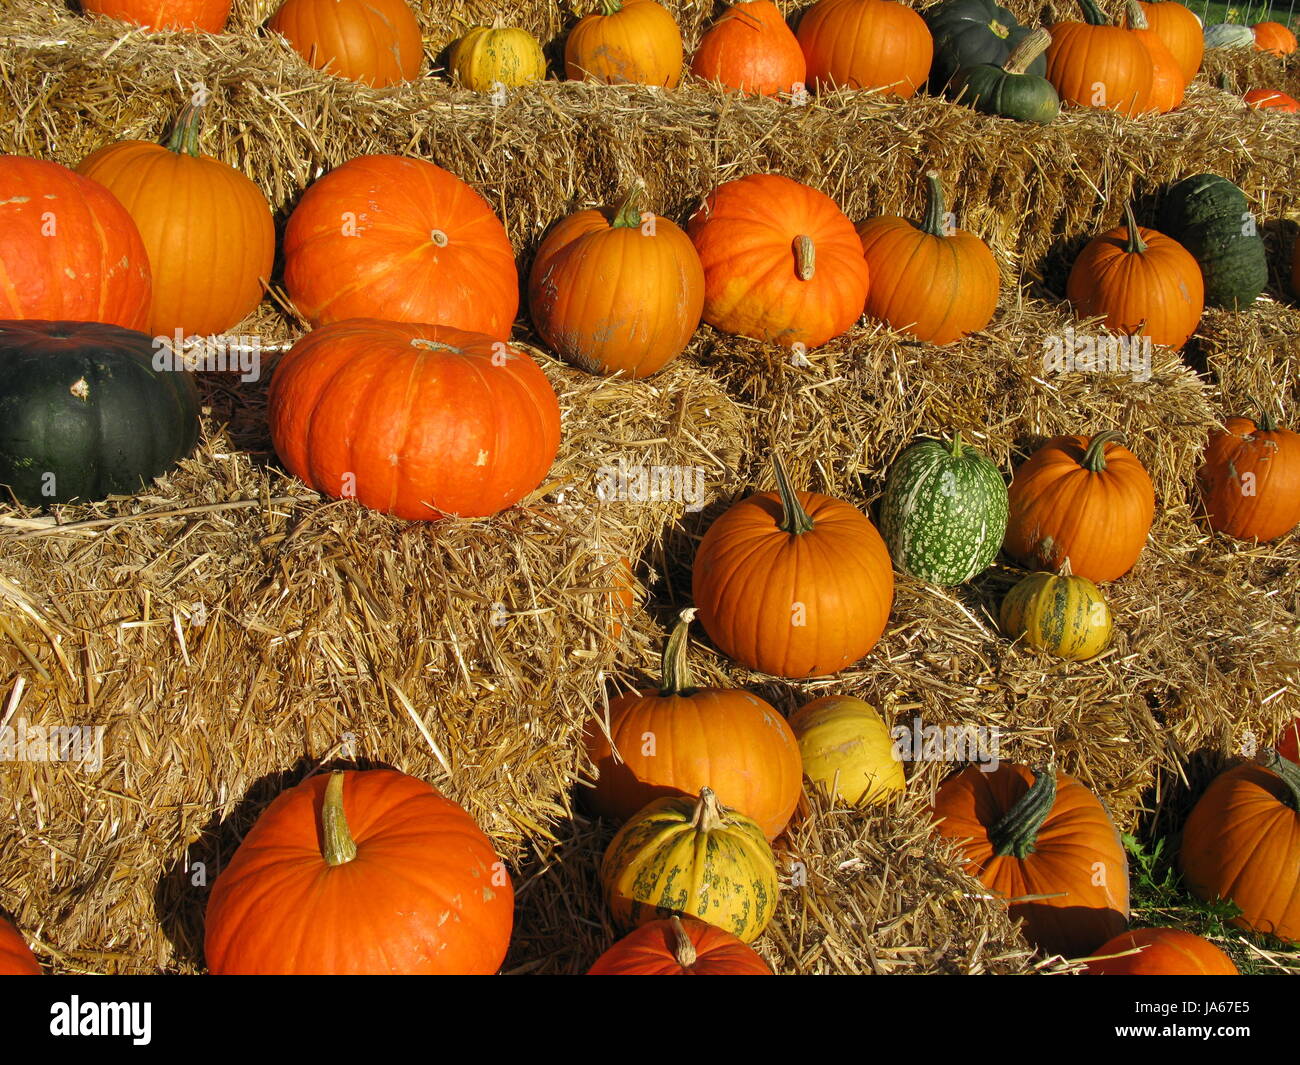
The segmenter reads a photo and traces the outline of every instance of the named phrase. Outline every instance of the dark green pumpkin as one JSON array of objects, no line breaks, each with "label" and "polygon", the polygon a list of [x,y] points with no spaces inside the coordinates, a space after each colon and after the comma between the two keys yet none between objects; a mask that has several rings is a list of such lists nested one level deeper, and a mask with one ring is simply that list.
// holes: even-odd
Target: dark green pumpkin
[{"label": "dark green pumpkin", "polygon": [[1235,309],[1249,308],[1268,283],[1268,265],[1264,241],[1255,228],[1244,193],[1232,182],[1214,174],[1197,174],[1180,181],[1168,190],[1158,223],[1160,231],[1178,240],[1197,260],[1205,280],[1205,302],[1207,306]]},{"label": "dark green pumpkin", "polygon": [[[958,72],[966,68],[986,64],[998,65],[1007,59],[1015,45],[1030,32],[1030,27],[1022,26],[1010,11],[989,0],[945,0],[921,12],[934,38],[934,55],[931,71],[931,86],[936,92],[943,91]],[[1028,72],[1040,76],[1046,75],[1046,59],[1039,55],[1028,68]]]},{"label": "dark green pumpkin", "polygon": [[1047,48],[1051,41],[1048,31],[1040,27],[1028,33],[1001,65],[985,64],[968,67],[959,72],[952,84],[952,98],[981,112],[1039,124],[1050,124],[1060,112],[1060,99],[1057,90],[1046,78],[1025,72]]},{"label": "dark green pumpkin", "polygon": [[26,505],[39,506],[60,502],[101,500],[111,494],[130,494],[168,470],[193,449],[199,435],[199,401],[193,376],[187,369],[154,369],[154,342],[143,333],[101,323],[26,321],[0,321],[0,501],[13,496]]}]

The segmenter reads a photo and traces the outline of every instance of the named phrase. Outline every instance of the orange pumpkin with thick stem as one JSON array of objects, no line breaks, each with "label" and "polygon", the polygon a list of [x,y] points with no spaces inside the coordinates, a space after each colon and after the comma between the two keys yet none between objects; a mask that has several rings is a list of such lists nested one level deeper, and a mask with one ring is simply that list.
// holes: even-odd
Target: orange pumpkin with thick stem
[{"label": "orange pumpkin with thick stem", "polygon": [[714,521],[699,543],[693,567],[692,590],[701,623],[716,646],[730,657],[751,668],[779,677],[800,678],[832,674],[857,662],[876,645],[888,621],[894,593],[893,566],[885,544],[871,521],[852,504],[819,493],[795,492],[778,455],[774,457],[779,491],[756,493],[736,503]]},{"label": "orange pumpkin with thick stem", "polygon": [[602,954],[588,971],[588,975],[773,975],[766,962],[747,944],[735,936],[715,926],[690,917],[673,917],[644,924],[621,939]]},{"label": "orange pumpkin with thick stem", "polygon": [[98,183],[55,163],[21,156],[0,156],[0,273],[7,281],[0,285],[0,319],[87,322],[99,322],[142,331],[146,327],[152,295],[151,272],[147,253],[134,220],[113,194]]},{"label": "orange pumpkin with thick stem", "polygon": [[1183,930],[1167,928],[1144,928],[1122,933],[1095,950],[1096,959],[1087,962],[1086,975],[1141,975],[1164,976],[1197,975],[1240,975],[1239,971],[1227,954],[1208,940]]},{"label": "orange pumpkin with thick stem", "polygon": [[674,88],[679,84],[684,61],[680,30],[671,14],[655,0],[599,0],[601,11],[583,17],[570,32],[564,46],[565,77],[570,80],[584,80],[615,84],[642,84]]},{"label": "orange pumpkin with thick stem", "polygon": [[353,498],[367,507],[408,520],[487,516],[513,505],[540,485],[555,459],[560,439],[560,412],[555,393],[541,369],[525,354],[491,337],[441,326],[359,319],[332,324],[309,332],[278,362],[271,382],[267,415],[273,444],[284,465],[309,486],[333,498]]},{"label": "orange pumpkin with thick stem", "polygon": [[0,917],[0,976],[27,975],[42,975],[41,966],[22,936],[14,926],[5,917]]},{"label": "orange pumpkin with thick stem", "polygon": [[857,226],[871,280],[865,307],[867,314],[925,341],[941,346],[988,326],[997,306],[1001,278],[992,252],[978,236],[949,225],[938,172],[928,171],[929,201],[924,221],[920,226],[899,217],[874,218]]},{"label": "orange pumpkin with thick stem", "polygon": [[769,703],[741,689],[695,688],[687,665],[688,626],[696,610],[685,609],[664,647],[660,688],[622,694],[608,704],[608,731],[603,720],[589,725],[585,744],[596,770],[595,786],[589,793],[590,806],[600,815],[623,822],[653,800],[676,795],[694,796],[705,786],[711,787],[723,804],[755,820],[771,841],[787,826],[801,793],[802,765],[798,743],[787,721]]},{"label": "orange pumpkin with thick stem", "polygon": [[1253,107],[1264,109],[1275,109],[1287,113],[1300,113],[1300,101],[1280,91],[1269,89],[1252,89],[1245,93],[1243,99]]},{"label": "orange pumpkin with thick stem", "polygon": [[221,33],[231,12],[232,0],[80,0],[81,9],[88,14],[98,14],[154,30],[188,30],[212,33]]},{"label": "orange pumpkin with thick stem", "polygon": [[77,171],[110,189],[133,217],[146,247],[155,280],[148,329],[155,336],[222,334],[236,325],[257,307],[271,274],[275,248],[275,234],[270,205],[258,186],[240,171],[200,151],[202,107],[188,104],[178,119],[166,146],[133,139],[105,146],[83,159]]},{"label": "orange pumpkin with thick stem", "polygon": [[1298,44],[1296,35],[1285,25],[1274,21],[1266,21],[1252,26],[1256,49],[1270,53],[1276,56],[1285,56],[1293,54],[1297,51]]},{"label": "orange pumpkin with thick stem", "polygon": [[643,210],[644,186],[636,185],[615,209],[583,210],[560,221],[544,238],[531,268],[528,293],[530,311],[536,329],[549,346],[569,362],[589,372],[639,378],[655,373],[684,350],[699,324],[703,308],[705,281],[698,254],[688,236],[673,221]]},{"label": "orange pumpkin with thick stem", "polygon": [[1139,0],[1138,5],[1146,17],[1150,29],[1158,35],[1177,63],[1183,75],[1184,85],[1189,84],[1200,68],[1204,51],[1204,30],[1197,16],[1186,6],[1174,0],[1150,3]]},{"label": "orange pumpkin with thick stem", "polygon": [[508,337],[518,310],[519,288],[513,250],[504,227],[480,194],[452,173],[424,160],[387,155],[353,157],[309,186],[287,222],[283,245],[285,286],[298,311],[315,326],[357,317],[446,325],[503,339]]},{"label": "orange pumpkin with thick stem", "polygon": [[1153,74],[1149,52],[1132,33],[1110,23],[1093,0],[1079,0],[1085,22],[1059,22],[1050,27],[1052,42],[1047,51],[1047,78],[1056,88],[1063,102],[1114,110],[1129,118],[1146,110],[1152,86]]},{"label": "orange pumpkin with thick stem", "polygon": [[1188,82],[1178,61],[1170,51],[1161,35],[1152,28],[1142,7],[1136,0],[1126,0],[1127,6],[1126,24],[1148,52],[1152,63],[1152,84],[1145,110],[1158,113],[1168,113],[1182,103]]},{"label": "orange pumpkin with thick stem", "polygon": [[910,98],[928,79],[935,44],[926,23],[916,11],[892,0],[818,0],[800,19],[796,35],[806,59],[808,81],[820,89],[839,87],[884,90],[884,94]]},{"label": "orange pumpkin with thick stem", "polygon": [[1197,260],[1179,242],[1152,229],[1137,226],[1130,203],[1125,205],[1127,225],[1110,231],[1088,242],[1074,262],[1067,283],[1067,297],[1079,318],[1104,317],[1103,326],[1115,334],[1148,336],[1153,343],[1180,349],[1198,326],[1204,307],[1204,278]]},{"label": "orange pumpkin with thick stem", "polygon": [[703,35],[692,61],[692,71],[696,76],[733,90],[770,96],[793,91],[795,87],[804,83],[806,76],[806,62],[802,49],[778,8],[769,0],[749,0],[732,5]]},{"label": "orange pumpkin with thick stem", "polygon": [[1113,430],[1091,436],[1060,436],[1043,445],[1016,471],[1009,489],[1009,517],[1004,549],[1009,556],[1028,569],[1057,572],[1068,557],[1073,573],[1095,582],[1117,579],[1132,568],[1144,547],[1154,516],[1154,487],[1143,465],[1123,444],[1123,435]]},{"label": "orange pumpkin with thick stem", "polygon": [[268,29],[282,35],[292,48],[312,67],[343,78],[376,87],[381,87],[418,78],[423,56],[423,44],[420,26],[405,0],[286,0],[267,23]]},{"label": "orange pumpkin with thick stem", "polygon": [[392,770],[338,771],[316,776],[278,796],[259,817],[214,883],[206,911],[205,954],[211,973],[281,975],[483,975],[496,973],[506,954],[513,922],[513,887],[490,841],[466,811],[423,781]]},{"label": "orange pumpkin with thick stem", "polygon": [[1266,409],[1255,419],[1234,416],[1226,420],[1224,429],[1211,432],[1197,480],[1210,528],[1239,539],[1269,542],[1284,536],[1300,523],[1300,434],[1278,426],[1272,415]]},{"label": "orange pumpkin with thick stem", "polygon": [[704,320],[721,331],[790,346],[815,347],[847,331],[861,316],[869,285],[869,272],[856,229],[831,197],[783,176],[757,174],[724,183],[713,191],[686,228],[699,254],[705,277]]},{"label": "orange pumpkin with thick stem", "polygon": [[936,792],[934,813],[941,836],[961,841],[968,868],[994,895],[1008,902],[1011,917],[1023,920],[1026,940],[1045,951],[1069,957],[1085,956],[1124,930],[1130,910],[1127,859],[1119,834],[1098,799],[1080,782],[1051,768],[1031,772],[1026,766],[1005,762],[991,773],[972,766],[945,781]]}]

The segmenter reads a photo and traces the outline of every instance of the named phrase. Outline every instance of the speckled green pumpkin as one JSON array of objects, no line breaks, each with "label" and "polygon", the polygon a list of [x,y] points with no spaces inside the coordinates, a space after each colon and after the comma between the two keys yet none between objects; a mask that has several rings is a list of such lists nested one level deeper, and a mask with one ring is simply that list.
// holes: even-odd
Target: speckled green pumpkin
[{"label": "speckled green pumpkin", "polygon": [[1008,491],[1000,470],[982,452],[963,446],[958,433],[949,444],[938,440],[918,442],[903,453],[890,470],[879,509],[879,527],[896,568],[912,576],[941,585],[955,585],[970,579],[989,566],[1003,543],[1008,517]]},{"label": "speckled green pumpkin", "polygon": [[1197,260],[1205,280],[1205,304],[1209,306],[1241,310],[1252,305],[1268,283],[1268,264],[1264,241],[1257,231],[1244,192],[1230,181],[1214,174],[1197,174],[1180,181],[1169,189],[1160,215],[1159,230],[1179,241]]}]

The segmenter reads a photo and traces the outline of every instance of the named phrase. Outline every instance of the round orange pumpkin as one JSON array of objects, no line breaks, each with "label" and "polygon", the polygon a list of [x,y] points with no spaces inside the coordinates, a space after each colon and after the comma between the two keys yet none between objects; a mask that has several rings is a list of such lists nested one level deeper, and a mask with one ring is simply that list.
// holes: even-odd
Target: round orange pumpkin
[{"label": "round orange pumpkin", "polygon": [[1266,410],[1256,419],[1234,417],[1227,419],[1224,430],[1212,430],[1197,478],[1209,525],[1214,530],[1241,539],[1267,542],[1280,538],[1300,524],[1300,434],[1280,427]]},{"label": "round orange pumpkin", "polygon": [[1095,950],[1096,958],[1087,962],[1086,975],[1142,975],[1165,976],[1198,975],[1241,975],[1228,955],[1208,940],[1183,930],[1171,928],[1143,928],[1123,933]]},{"label": "round orange pumpkin", "polygon": [[973,766],[944,781],[936,794],[934,810],[940,835],[960,841],[968,868],[995,895],[1007,901],[1011,917],[1023,920],[1025,939],[1042,950],[1072,958],[1089,954],[1125,929],[1129,913],[1129,887],[1126,855],[1119,834],[1098,799],[1079,781],[1050,769],[1033,772],[1021,764],[1004,763],[990,773]]},{"label": "round orange pumpkin", "polygon": [[596,770],[595,784],[589,794],[590,805],[599,815],[623,822],[652,801],[669,796],[694,796],[706,785],[716,793],[720,802],[757,822],[770,841],[780,834],[790,820],[802,791],[802,764],[797,740],[785,719],[768,702],[741,689],[695,688],[687,665],[688,626],[696,610],[683,610],[662,654],[662,681],[659,688],[626,693],[609,702],[608,723],[596,722],[587,729],[586,746]]},{"label": "round orange pumpkin", "polygon": [[796,35],[806,58],[808,80],[821,90],[841,87],[884,90],[884,94],[910,98],[928,79],[935,43],[926,23],[916,11],[892,0],[818,0],[800,19]]},{"label": "round orange pumpkin", "polygon": [[99,14],[154,30],[190,30],[221,34],[232,8],[232,0],[81,0],[82,10],[88,14]]},{"label": "round orange pumpkin", "polygon": [[978,237],[949,224],[938,172],[928,171],[929,199],[924,222],[919,226],[900,217],[888,216],[869,220],[857,226],[871,280],[865,307],[866,313],[927,342],[943,346],[985,327],[991,320],[998,302],[1000,279],[997,263],[987,245]]},{"label": "round orange pumpkin", "polygon": [[1274,21],[1268,21],[1253,25],[1252,30],[1255,40],[1255,49],[1279,56],[1293,55],[1297,50],[1298,44],[1296,35],[1285,25]]},{"label": "round orange pumpkin", "polygon": [[1079,317],[1104,317],[1103,325],[1114,334],[1148,336],[1152,342],[1180,350],[1195,330],[1204,310],[1204,279],[1198,261],[1179,242],[1152,229],[1136,226],[1130,203],[1125,206],[1127,225],[1110,231],[1088,242],[1074,262],[1067,283],[1067,296]]},{"label": "round orange pumpkin", "polygon": [[1003,550],[1026,569],[1057,572],[1068,558],[1073,573],[1095,582],[1117,579],[1133,567],[1145,544],[1154,515],[1154,487],[1142,463],[1122,444],[1123,435],[1111,430],[1091,436],[1057,436],[1037,450],[1015,473],[1009,489],[1009,518]]},{"label": "round orange pumpkin", "polygon": [[794,491],[778,456],[775,460],[778,492],[755,493],[733,505],[713,522],[698,545],[692,576],[693,597],[701,623],[717,648],[748,667],[776,676],[798,678],[827,675],[853,665],[876,645],[887,623],[894,595],[893,567],[885,544],[871,521],[852,504],[821,494]]},{"label": "round orange pumpkin", "polygon": [[1129,118],[1147,109],[1153,78],[1152,64],[1149,52],[1131,32],[1111,24],[1093,0],[1080,0],[1085,22],[1059,22],[1050,27],[1052,42],[1047,51],[1047,78],[1056,88],[1063,102],[1114,110]]},{"label": "round orange pumpkin", "polygon": [[99,184],[53,162],[18,156],[0,156],[0,273],[6,280],[0,287],[0,319],[99,322],[142,331],[148,322],[152,285],[148,256],[134,220],[113,194]]},{"label": "round orange pumpkin", "polygon": [[519,287],[512,246],[503,226],[484,199],[456,175],[424,160],[386,155],[354,157],[310,186],[289,218],[284,234],[285,285],[298,311],[314,325],[361,317],[444,325],[506,339],[518,310]]},{"label": "round orange pumpkin", "polygon": [[424,53],[420,27],[406,0],[286,0],[267,23],[267,28],[282,35],[293,49],[312,67],[343,78],[378,87],[417,79]]},{"label": "round orange pumpkin", "polygon": [[749,0],[731,6],[703,35],[692,61],[692,72],[699,77],[737,91],[771,96],[793,90],[804,83],[806,76],[806,62],[802,49],[778,8],[769,0]]},{"label": "round orange pumpkin", "polygon": [[506,955],[513,922],[513,886],[491,843],[467,812],[423,781],[389,769],[320,774],[281,794],[262,813],[214,884],[206,912],[205,953],[211,973],[278,975],[485,975],[495,973]]},{"label": "round orange pumpkin", "polygon": [[529,306],[536,329],[550,347],[568,361],[591,373],[622,373],[630,379],[651,375],[683,351],[699,324],[703,308],[705,279],[699,258],[689,237],[670,220],[642,210],[643,189],[637,186],[615,210],[583,210],[562,220],[549,232],[539,248],[529,276]]},{"label": "round orange pumpkin", "polygon": [[589,975],[773,975],[767,964],[749,945],[730,933],[694,918],[674,916],[644,924],[617,942],[602,954],[588,971]]},{"label": "round orange pumpkin", "polygon": [[1264,109],[1275,109],[1287,113],[1300,113],[1300,101],[1284,93],[1269,89],[1253,89],[1244,94],[1244,100],[1253,107]]},{"label": "round orange pumpkin", "polygon": [[688,223],[687,230],[699,254],[705,277],[704,320],[723,332],[791,346],[815,347],[847,331],[861,316],[870,280],[860,240],[851,222],[828,195],[782,176],[756,174],[724,183],[713,191]]},{"label": "round orange pumpkin", "polygon": [[81,174],[100,182],[116,195],[135,221],[148,253],[154,281],[148,331],[157,336],[205,336],[224,333],[244,319],[258,305],[271,274],[275,248],[275,234],[270,205],[261,190],[239,170],[199,151],[202,108],[190,105],[182,113],[166,146],[133,139],[105,146],[85,158],[77,168]]},{"label": "round orange pumpkin", "polygon": [[1145,110],[1158,113],[1168,113],[1182,103],[1188,82],[1178,61],[1164,42],[1164,38],[1152,28],[1142,7],[1136,0],[1127,0],[1126,24],[1148,52],[1152,65],[1152,83]]},{"label": "round orange pumpkin", "polygon": [[[1184,85],[1189,84],[1200,68],[1204,51],[1204,30],[1199,19],[1187,6],[1174,0],[1161,0],[1151,3],[1139,1],[1138,6],[1146,17],[1149,28],[1158,35],[1176,61],[1183,76]],[[1126,24],[1131,27],[1132,23],[1126,19]]]},{"label": "round orange pumpkin", "polygon": [[0,976],[27,975],[42,975],[41,966],[22,936],[8,920],[0,915]]},{"label": "round orange pumpkin", "polygon": [[1300,718],[1299,716],[1285,726],[1278,740],[1276,748],[1280,756],[1292,762],[1300,762]]},{"label": "round orange pumpkin", "polygon": [[636,83],[674,88],[679,84],[684,60],[680,31],[672,15],[655,0],[600,0],[601,12],[586,15],[573,28],[564,44],[565,78],[616,84]]},{"label": "round orange pumpkin", "polygon": [[440,326],[358,319],[333,324],[305,334],[277,364],[269,391],[268,418],[272,441],[285,467],[314,489],[334,498],[352,498],[373,509],[409,520],[487,516],[509,507],[539,486],[555,459],[560,439],[560,416],[557,398],[542,370],[525,354],[487,336]]}]

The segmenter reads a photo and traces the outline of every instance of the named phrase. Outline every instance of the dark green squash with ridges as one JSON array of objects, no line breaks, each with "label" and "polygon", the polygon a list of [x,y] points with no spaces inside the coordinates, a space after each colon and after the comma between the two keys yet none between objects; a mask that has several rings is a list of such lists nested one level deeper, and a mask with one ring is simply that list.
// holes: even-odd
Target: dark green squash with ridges
[{"label": "dark green squash with ridges", "polygon": [[[1002,64],[1013,49],[1032,29],[1019,23],[1012,13],[991,0],[945,0],[921,12],[935,40],[930,82],[933,91],[948,91],[955,76],[963,69],[985,64]],[[1046,57],[1039,56],[1029,65],[1029,72],[1040,77],[1046,74]]]},{"label": "dark green squash with ridges", "polygon": [[1180,181],[1167,191],[1157,228],[1180,242],[1197,260],[1205,280],[1205,304],[1209,306],[1232,309],[1249,308],[1268,284],[1268,265],[1264,241],[1257,231],[1244,192],[1231,182],[1214,174],[1197,174]]},{"label": "dark green squash with ridges", "polygon": [[1001,65],[980,65],[964,68],[953,81],[952,96],[957,102],[964,103],[983,113],[1041,124],[1050,124],[1060,112],[1060,99],[1057,90],[1046,78],[1026,72],[1051,43],[1050,32],[1040,27],[1030,32],[1020,41]]}]

